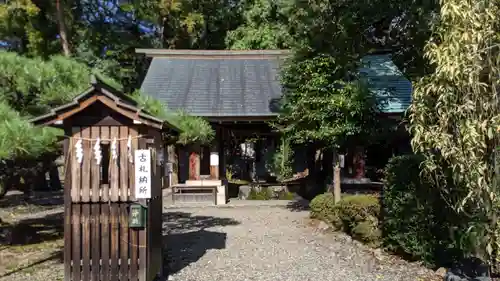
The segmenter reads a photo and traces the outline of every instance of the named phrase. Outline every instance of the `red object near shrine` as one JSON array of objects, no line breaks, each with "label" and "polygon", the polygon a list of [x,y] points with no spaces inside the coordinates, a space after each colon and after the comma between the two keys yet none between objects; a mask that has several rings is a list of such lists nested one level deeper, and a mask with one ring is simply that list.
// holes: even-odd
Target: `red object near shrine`
[{"label": "red object near shrine", "polygon": [[192,180],[198,180],[200,179],[199,166],[200,166],[199,159],[199,155],[195,152],[191,152],[190,156],[189,157],[189,179]]},{"label": "red object near shrine", "polygon": [[359,151],[356,151],[354,156],[353,159],[353,164],[355,173],[353,178],[360,179],[365,177],[365,165],[364,154],[362,150],[357,150]]}]

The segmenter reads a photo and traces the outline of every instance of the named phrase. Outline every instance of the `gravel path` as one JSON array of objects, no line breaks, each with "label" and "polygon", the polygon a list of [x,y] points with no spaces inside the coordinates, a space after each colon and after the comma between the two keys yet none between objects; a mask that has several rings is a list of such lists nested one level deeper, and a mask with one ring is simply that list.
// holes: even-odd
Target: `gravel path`
[{"label": "gravel path", "polygon": [[193,281],[211,280],[224,281],[247,280],[314,281],[325,280],[334,281],[357,280],[361,281],[374,280],[402,281],[437,280],[431,271],[414,264],[410,264],[366,247],[344,235],[323,231],[311,225],[306,211],[294,211],[283,207],[257,206],[228,208],[169,209],[166,222],[169,233],[167,241],[172,280]]},{"label": "gravel path", "polygon": [[[367,281],[371,280],[410,281],[433,281],[438,280],[433,272],[416,264],[412,264],[370,249],[342,234],[329,232],[311,223],[307,212],[288,207],[286,202],[276,202],[275,206],[267,202],[258,203],[254,202],[239,202],[232,207],[199,207],[171,208],[165,209],[164,221],[165,227],[165,242],[170,278],[176,281],[242,281],[246,280],[259,281],[324,281]],[[62,280],[63,276],[60,252],[62,245],[62,238],[27,247],[17,248],[0,248],[0,266],[15,258],[23,263],[4,268],[0,277],[0,281],[28,280],[33,281]],[[57,213],[58,207],[49,211],[41,209],[34,213]],[[38,217],[33,213],[25,213],[29,217]]]}]

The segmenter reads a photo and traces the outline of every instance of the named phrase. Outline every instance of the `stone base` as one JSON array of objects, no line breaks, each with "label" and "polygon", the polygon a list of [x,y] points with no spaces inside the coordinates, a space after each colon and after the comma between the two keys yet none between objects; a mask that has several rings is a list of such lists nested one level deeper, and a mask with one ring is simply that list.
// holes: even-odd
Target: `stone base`
[{"label": "stone base", "polygon": [[227,202],[227,198],[226,196],[227,192],[225,184],[224,186],[221,180],[216,180],[204,179],[202,180],[186,180],[185,184],[183,184],[184,186],[201,187],[217,187],[216,200],[216,205],[225,205]]},{"label": "stone base", "polygon": [[212,180],[208,179],[206,180],[186,180],[185,185],[188,186],[220,186],[222,185],[222,181],[220,180]]},{"label": "stone base", "polygon": [[238,197],[239,199],[244,200],[248,199],[249,196],[252,189],[252,187],[248,185],[241,185],[240,187],[239,185],[239,190]]},{"label": "stone base", "polygon": [[226,186],[224,185],[219,185],[217,188],[217,194],[216,205],[225,205],[227,204],[226,195]]},{"label": "stone base", "polygon": [[342,178],[341,179],[341,183],[344,184],[367,184],[371,183],[371,180],[368,178],[350,178],[344,177]]}]

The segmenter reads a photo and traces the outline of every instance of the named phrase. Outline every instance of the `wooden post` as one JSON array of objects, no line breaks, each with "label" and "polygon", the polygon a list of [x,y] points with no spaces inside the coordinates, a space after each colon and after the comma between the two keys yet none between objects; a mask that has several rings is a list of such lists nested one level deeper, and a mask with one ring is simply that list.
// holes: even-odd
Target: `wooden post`
[{"label": "wooden post", "polygon": [[168,163],[170,163],[172,170],[170,174],[167,170],[165,175],[169,177],[168,186],[174,185],[179,183],[178,176],[178,160],[177,151],[175,145],[168,145],[166,150],[167,156],[166,158]]},{"label": "wooden post", "polygon": [[216,132],[217,133],[216,137],[218,141],[218,146],[219,166],[219,179],[225,180],[226,178],[226,173],[225,148],[226,136],[225,129],[223,128],[218,128]]},{"label": "wooden post", "polygon": [[334,165],[333,184],[333,188],[334,202],[337,203],[341,200],[341,184],[340,165],[340,161],[339,156],[336,150],[334,150],[334,160],[333,167]]},{"label": "wooden post", "polygon": [[[64,263],[64,281],[71,281],[71,271],[72,251],[71,247],[72,237],[72,224],[73,220],[71,199],[72,171],[72,165],[74,165],[71,157],[76,157],[71,154],[72,145],[75,145],[68,139],[64,139],[64,157],[69,160],[65,161],[64,186],[64,243],[65,246],[63,255]],[[72,132],[70,128],[65,128],[65,134],[70,136]]]},{"label": "wooden post", "polygon": [[335,203],[338,203],[341,199],[341,185],[340,178],[341,180],[340,172],[340,168],[338,163],[336,163],[336,165],[334,169],[334,193]]}]

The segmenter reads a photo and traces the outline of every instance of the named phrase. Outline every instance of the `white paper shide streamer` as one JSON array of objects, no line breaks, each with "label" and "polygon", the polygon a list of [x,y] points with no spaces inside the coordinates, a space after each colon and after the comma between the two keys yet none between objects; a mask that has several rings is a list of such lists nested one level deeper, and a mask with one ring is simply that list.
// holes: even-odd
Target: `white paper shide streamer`
[{"label": "white paper shide streamer", "polygon": [[75,152],[76,158],[78,163],[81,164],[83,159],[83,153],[82,140],[80,139],[76,142],[75,147]]},{"label": "white paper shide streamer", "polygon": [[112,141],[111,145],[111,149],[112,159],[115,160],[118,158],[117,149],[117,143],[116,136]]},{"label": "white paper shide streamer", "polygon": [[100,144],[100,138],[97,138],[96,143],[94,146],[94,153],[96,162],[99,166],[100,162],[101,164],[102,156]]},{"label": "white paper shide streamer", "polygon": [[132,139],[130,135],[128,137],[127,146],[128,154],[128,158],[130,163],[133,163],[132,146]]}]

